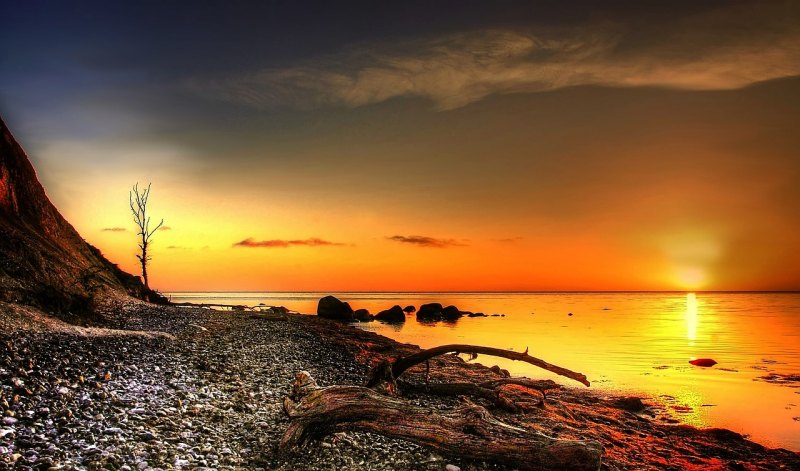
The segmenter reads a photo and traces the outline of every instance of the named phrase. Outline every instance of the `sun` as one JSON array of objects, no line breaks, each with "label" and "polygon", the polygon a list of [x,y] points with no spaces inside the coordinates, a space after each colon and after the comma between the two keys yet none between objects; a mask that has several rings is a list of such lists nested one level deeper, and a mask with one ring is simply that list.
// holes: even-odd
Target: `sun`
[{"label": "sun", "polygon": [[688,290],[695,290],[703,287],[706,283],[708,279],[708,274],[706,270],[700,267],[694,266],[688,267],[679,267],[676,271],[676,282],[682,287]]}]

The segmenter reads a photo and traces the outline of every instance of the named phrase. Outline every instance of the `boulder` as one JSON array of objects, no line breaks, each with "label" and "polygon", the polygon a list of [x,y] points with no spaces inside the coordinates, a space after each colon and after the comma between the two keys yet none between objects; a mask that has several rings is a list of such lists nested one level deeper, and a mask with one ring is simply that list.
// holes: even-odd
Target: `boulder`
[{"label": "boulder", "polygon": [[373,320],[373,316],[371,315],[367,309],[356,309],[353,314],[353,318],[361,322],[369,322]]},{"label": "boulder", "polygon": [[354,311],[347,302],[341,302],[338,298],[329,295],[324,297],[319,300],[317,312],[318,316],[324,318],[349,322],[354,320]]},{"label": "boulder", "polygon": [[416,308],[414,306],[410,305],[408,306],[407,306],[402,310],[406,313],[412,313],[416,312]]},{"label": "boulder", "polygon": [[636,413],[643,411],[646,407],[640,398],[633,396],[627,397],[621,397],[616,399],[612,402],[612,406],[617,408],[631,412]]},{"label": "boulder", "polygon": [[454,321],[458,319],[463,315],[461,311],[456,307],[451,305],[446,307],[442,311],[442,316],[445,321]]},{"label": "boulder", "polygon": [[403,310],[399,305],[396,305],[391,308],[380,312],[375,316],[375,319],[378,320],[391,323],[400,323],[405,322],[405,314]]},{"label": "boulder", "polygon": [[441,304],[437,303],[422,304],[416,314],[417,319],[421,321],[437,321],[442,319],[442,312],[443,308]]}]

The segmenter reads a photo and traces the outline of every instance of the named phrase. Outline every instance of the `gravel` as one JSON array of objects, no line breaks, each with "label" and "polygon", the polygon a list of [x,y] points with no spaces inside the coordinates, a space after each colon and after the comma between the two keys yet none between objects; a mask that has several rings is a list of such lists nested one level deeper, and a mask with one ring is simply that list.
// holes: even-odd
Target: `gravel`
[{"label": "gravel", "polygon": [[502,469],[489,464],[465,462],[438,455],[412,443],[364,433],[341,433],[330,436],[298,453],[281,457],[276,448],[288,424],[281,404],[297,371],[308,370],[321,386],[337,384],[362,384],[366,369],[355,362],[352,355],[325,342],[294,315],[280,321],[198,309],[161,308],[132,302],[108,307],[102,323],[104,328],[168,332],[173,338],[126,334],[104,330],[95,335],[23,330],[0,333],[0,469],[215,469],[340,470],[347,469],[424,470],[465,469]]}]

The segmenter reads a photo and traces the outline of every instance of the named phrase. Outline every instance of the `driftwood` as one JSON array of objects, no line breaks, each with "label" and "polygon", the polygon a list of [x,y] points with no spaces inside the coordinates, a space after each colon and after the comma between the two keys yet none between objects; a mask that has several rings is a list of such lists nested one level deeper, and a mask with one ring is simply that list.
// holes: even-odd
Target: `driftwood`
[{"label": "driftwood", "polygon": [[411,405],[399,398],[386,396],[366,387],[354,386],[334,386],[321,389],[306,371],[296,375],[291,395],[284,400],[284,409],[292,421],[279,446],[285,452],[296,449],[309,440],[341,431],[368,431],[391,437],[409,440],[427,446],[444,453],[472,459],[498,462],[526,470],[598,470],[601,462],[602,447],[598,442],[554,439],[540,433],[509,425],[493,418],[485,408],[466,401],[462,407],[448,413],[436,413],[424,408]]},{"label": "driftwood", "polygon": [[442,396],[457,396],[464,395],[483,398],[489,401],[499,408],[512,412],[519,412],[520,408],[513,400],[504,396],[501,390],[502,386],[511,385],[521,386],[526,389],[538,391],[543,396],[538,406],[543,406],[546,398],[546,391],[561,388],[558,384],[550,380],[532,380],[525,378],[504,378],[502,379],[478,383],[428,383],[421,385],[401,380],[397,381],[402,391],[424,393]]},{"label": "driftwood", "polygon": [[528,349],[523,352],[516,352],[490,347],[473,345],[452,344],[432,348],[404,357],[400,357],[393,362],[383,361],[374,369],[366,386],[391,393],[397,390],[396,380],[406,371],[412,367],[427,361],[434,357],[450,353],[469,353],[476,357],[479,354],[494,356],[525,362],[579,382],[587,386],[591,386],[585,375],[559,366],[548,363],[538,358],[528,355]]}]

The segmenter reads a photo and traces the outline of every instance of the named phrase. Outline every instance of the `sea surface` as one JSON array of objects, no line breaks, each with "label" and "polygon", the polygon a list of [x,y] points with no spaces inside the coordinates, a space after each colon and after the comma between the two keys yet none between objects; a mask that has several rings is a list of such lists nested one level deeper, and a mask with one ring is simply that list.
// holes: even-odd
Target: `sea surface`
[{"label": "sea surface", "polygon": [[[397,304],[403,307],[431,302],[458,306],[461,310],[506,316],[463,318],[454,323],[420,324],[412,314],[403,325],[389,325],[377,322],[358,324],[361,329],[373,331],[402,342],[428,347],[452,343],[476,344],[522,351],[544,360],[586,374],[596,390],[647,396],[667,403],[673,416],[683,423],[701,427],[726,427],[765,445],[800,451],[800,381],[786,380],[784,375],[800,375],[800,293],[612,293],[171,293],[172,302],[214,303],[248,305],[281,305],[301,313],[315,313],[318,299],[327,294],[333,294],[357,308],[367,308],[372,314]],[[530,365],[482,355],[476,361],[489,366],[497,364],[517,375],[551,379],[578,387],[584,386]],[[709,357],[719,363],[711,368],[692,366],[689,360]]]}]

